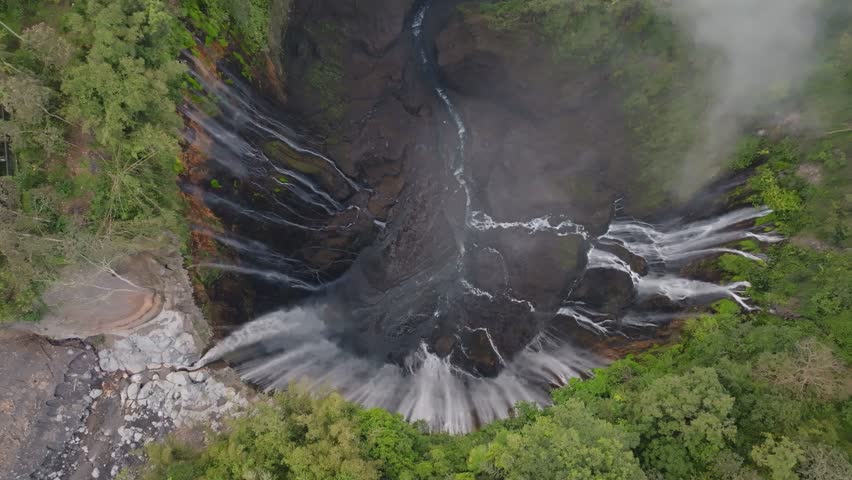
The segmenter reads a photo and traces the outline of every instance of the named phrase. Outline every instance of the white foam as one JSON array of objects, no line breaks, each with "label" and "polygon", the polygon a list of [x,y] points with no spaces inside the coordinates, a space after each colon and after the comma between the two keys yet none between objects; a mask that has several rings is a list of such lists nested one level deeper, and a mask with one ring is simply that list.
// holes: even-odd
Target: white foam
[{"label": "white foam", "polygon": [[527,221],[503,222],[497,222],[485,212],[479,211],[474,211],[469,220],[469,226],[477,230],[484,231],[500,229],[521,229],[526,230],[531,234],[539,232],[553,232],[559,236],[578,235],[587,238],[587,234],[583,226],[575,223],[568,219],[564,219],[555,224],[552,223],[552,215],[541,216]]},{"label": "white foam", "polygon": [[349,399],[368,407],[380,407],[399,412],[412,421],[423,420],[433,429],[453,433],[463,433],[475,429],[477,422],[489,422],[508,415],[512,406],[521,401],[531,401],[543,404],[549,403],[548,385],[563,383],[604,364],[602,360],[542,334],[512,360],[501,359],[506,366],[496,378],[477,378],[454,366],[447,357],[442,358],[432,353],[424,343],[410,355],[403,366],[375,362],[352,354],[327,338],[328,333],[314,309],[299,309],[274,312],[244,326],[205,355],[195,366],[200,366],[264,342],[276,343],[275,338],[282,338],[289,348],[239,364],[237,368],[243,378],[269,389],[282,389],[295,382],[301,381],[314,388],[332,387]]}]

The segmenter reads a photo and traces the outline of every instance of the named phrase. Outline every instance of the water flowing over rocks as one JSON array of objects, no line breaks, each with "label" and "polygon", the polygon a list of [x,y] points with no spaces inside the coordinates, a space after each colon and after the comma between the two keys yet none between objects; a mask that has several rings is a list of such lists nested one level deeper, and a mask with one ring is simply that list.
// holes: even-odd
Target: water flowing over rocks
[{"label": "water flowing over rocks", "polygon": [[[190,127],[186,137],[210,159],[188,175],[184,190],[204,202],[226,226],[220,232],[204,233],[232,255],[203,264],[250,291],[255,307],[238,328],[196,363],[197,368],[219,359],[228,360],[247,381],[274,390],[303,379],[339,389],[351,400],[398,411],[442,431],[463,432],[506,414],[516,401],[549,402],[548,390],[607,362],[614,337],[627,344],[651,339],[688,309],[728,297],[749,310],[744,283],[725,285],[683,274],[698,261],[729,252],[760,262],[758,255],[736,249],[741,239],[772,243],[779,239],[754,223],[768,211],[723,204],[704,215],[684,216],[685,210],[673,210],[648,223],[627,216],[620,198],[636,168],[619,90],[610,85],[606,72],[568,62],[557,65],[540,38],[522,33],[495,32],[481,17],[460,12],[452,0],[337,2],[296,1],[284,40],[288,96],[284,105],[274,105],[220,65],[218,73],[190,58],[194,77],[223,114],[206,116],[189,104],[183,112]],[[317,82],[316,71],[334,71],[341,85]],[[707,197],[722,198],[730,189],[720,187]],[[220,188],[209,187],[211,177],[219,180]]]}]

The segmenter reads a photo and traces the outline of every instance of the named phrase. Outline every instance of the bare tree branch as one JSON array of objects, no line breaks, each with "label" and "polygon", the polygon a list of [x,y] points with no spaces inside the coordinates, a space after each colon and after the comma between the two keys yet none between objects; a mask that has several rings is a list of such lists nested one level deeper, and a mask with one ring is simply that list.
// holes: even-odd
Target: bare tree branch
[{"label": "bare tree branch", "polygon": [[4,22],[0,21],[0,26],[4,27],[4,28],[17,38],[22,42],[26,42],[26,40],[7,25]]},{"label": "bare tree branch", "polygon": [[137,285],[128,279],[118,273],[111,267],[110,263],[105,260],[101,261],[100,263],[96,263],[87,257],[86,256],[82,256],[85,260],[94,266],[102,269],[127,284],[139,290],[146,290],[146,288]]},{"label": "bare tree branch", "polygon": [[852,132],[852,127],[848,127],[846,128],[840,129],[832,131],[826,132],[822,135],[824,136],[828,136],[836,134],[843,133]]}]

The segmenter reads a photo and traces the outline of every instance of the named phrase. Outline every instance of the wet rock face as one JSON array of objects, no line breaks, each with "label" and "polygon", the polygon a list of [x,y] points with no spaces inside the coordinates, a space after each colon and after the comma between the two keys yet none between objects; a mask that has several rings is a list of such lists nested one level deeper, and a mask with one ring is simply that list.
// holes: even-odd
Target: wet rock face
[{"label": "wet rock face", "polygon": [[490,28],[483,19],[471,13],[455,13],[435,40],[443,81],[457,94],[454,99],[463,116],[473,124],[469,152],[472,173],[494,219],[534,218],[545,213],[563,214],[584,225],[590,233],[602,233],[611,217],[611,205],[631,173],[627,126],[621,110],[622,101],[616,90],[610,85],[605,73],[568,59],[557,59],[545,41],[524,32],[502,33]]},{"label": "wet rock face", "polygon": [[507,231],[499,233],[495,243],[497,251],[501,252],[504,258],[509,280],[509,288],[518,298],[528,300],[540,310],[554,312],[568,291],[585,267],[585,243],[583,238],[577,235],[559,236],[547,232],[531,234],[527,232]]},{"label": "wet rock face", "polygon": [[[459,14],[456,1],[296,1],[282,45],[288,102],[281,109],[247,90],[237,92],[258,108],[238,108],[236,114],[201,125],[201,138],[211,138],[221,159],[203,179],[226,178],[217,189],[201,184],[207,204],[239,239],[240,274],[250,273],[254,312],[264,312],[306,300],[330,304],[328,321],[353,351],[400,364],[425,341],[430,350],[443,352],[475,372],[494,376],[501,368],[500,356],[511,357],[527,345],[566,299],[585,270],[589,236],[605,231],[627,162],[626,132],[618,97],[601,72],[555,64],[548,48],[537,39],[495,33],[476,16]],[[486,216],[491,224],[476,226],[471,220]],[[237,104],[224,92],[225,111]],[[556,227],[569,218],[577,229]],[[482,328],[492,335],[487,343]]]},{"label": "wet rock face", "polygon": [[597,268],[587,270],[571,295],[572,300],[583,302],[601,312],[616,316],[633,303],[636,297],[635,286],[631,277],[628,273],[618,270]]},{"label": "wet rock face", "polygon": [[636,170],[632,164],[621,98],[604,73],[583,63],[555,59],[543,40],[521,33],[494,32],[477,14],[459,12],[453,0],[337,2],[297,0],[286,39],[289,100],[282,113],[241,91],[249,100],[231,116],[243,122],[230,137],[209,124],[203,126],[230,154],[227,161],[241,163],[239,189],[207,192],[206,200],[228,226],[217,241],[233,247],[241,264],[232,271],[256,279],[256,299],[270,312],[248,323],[205,355],[201,363],[221,359],[264,366],[244,373],[246,379],[268,388],[284,388],[297,374],[322,379],[362,405],[385,407],[451,432],[465,432],[483,421],[503,417],[517,401],[549,402],[548,388],[585,374],[602,363],[595,352],[613,352],[634,340],[609,341],[621,335],[643,336],[675,321],[678,309],[728,297],[748,309],[742,283],[720,285],[683,277],[679,267],[744,238],[769,238],[748,230],[761,211],[749,208],[710,220],[683,218],[654,225],[617,214],[616,200]]}]

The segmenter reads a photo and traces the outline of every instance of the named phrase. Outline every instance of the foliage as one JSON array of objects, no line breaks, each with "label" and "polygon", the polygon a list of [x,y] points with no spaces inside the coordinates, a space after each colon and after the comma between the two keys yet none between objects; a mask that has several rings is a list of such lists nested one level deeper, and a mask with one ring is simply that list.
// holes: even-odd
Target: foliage
[{"label": "foliage", "polygon": [[844,363],[835,356],[830,347],[812,338],[798,342],[791,352],[775,353],[765,353],[758,360],[755,371],[758,376],[783,389],[787,390],[790,395],[800,399],[810,396],[823,400],[841,399],[848,395],[846,381],[849,377],[849,372]]},{"label": "foliage", "polygon": [[844,453],[836,448],[822,444],[812,444],[804,447],[797,472],[802,480],[840,480],[852,478],[852,466]]},{"label": "foliage", "polygon": [[751,456],[757,465],[769,470],[771,480],[791,480],[799,478],[794,472],[794,468],[801,458],[803,453],[801,448],[786,437],[782,437],[777,440],[772,434],[767,434],[766,439],[763,443],[754,447],[751,452]]},{"label": "foliage", "polygon": [[64,2],[29,2],[18,10],[5,10],[0,15],[22,31],[0,47],[6,74],[0,76],[0,101],[10,113],[10,119],[0,122],[0,132],[10,135],[17,164],[16,187],[7,202],[14,218],[0,227],[4,260],[0,265],[0,319],[38,318],[40,291],[53,280],[58,269],[79,261],[84,253],[114,251],[118,245],[128,253],[144,244],[149,248],[185,236],[186,227],[180,219],[182,205],[176,183],[176,164],[179,152],[178,135],[182,122],[176,110],[183,67],[177,60],[178,53],[191,39],[172,8],[163,0],[87,0],[71,6]]},{"label": "foliage", "polygon": [[40,61],[45,67],[61,71],[66,67],[71,60],[74,53],[72,45],[53,28],[45,23],[38,23],[24,30],[22,34],[23,39],[22,44],[23,48]]},{"label": "foliage", "polygon": [[630,449],[637,444],[637,439],[620,428],[590,414],[582,402],[571,400],[555,407],[516,432],[501,431],[495,440],[488,444],[477,447],[470,453],[470,468],[481,478],[504,478],[514,480],[533,478],[545,480],[550,479],[596,479],[607,480],[645,479],[644,474]]},{"label": "foliage", "polygon": [[183,0],[182,4],[187,16],[194,26],[204,33],[207,45],[217,42],[221,45],[227,45],[230,36],[239,40],[240,44],[251,55],[265,51],[269,44],[269,19],[272,0],[251,0],[247,1],[231,0]]},{"label": "foliage", "polygon": [[161,180],[175,177],[172,166],[179,153],[176,132],[182,123],[176,111],[177,92],[184,67],[174,59],[185,40],[182,29],[164,3],[123,0],[105,3],[99,0],[89,0],[83,12],[70,16],[71,34],[86,51],[84,61],[68,70],[61,89],[69,99],[66,109],[69,120],[79,122],[92,133],[109,155],[101,158],[103,173],[100,178],[92,208],[92,216],[104,231],[112,232],[113,222],[155,217],[162,209],[169,210],[177,207],[177,188],[175,182]]},{"label": "foliage", "polygon": [[667,375],[655,380],[640,393],[633,415],[642,433],[643,440],[640,450],[645,463],[654,466],[668,477],[677,478],[691,477],[708,468],[716,457],[729,446],[736,433],[736,429],[730,416],[733,408],[734,400],[720,383],[716,372],[711,368],[697,368],[684,375]]},{"label": "foliage", "polygon": [[246,478],[292,478],[321,480],[332,479],[379,479],[379,474],[375,462],[367,457],[365,445],[359,434],[357,408],[333,394],[316,399],[297,387],[280,394],[247,417],[235,420],[228,435],[217,438],[203,454],[175,457],[171,447],[168,455],[162,455],[163,448],[154,446],[150,457],[152,466],[145,478],[152,479],[171,478],[176,480],[197,478],[202,475],[208,478],[242,480]]},{"label": "foliage", "polygon": [[379,462],[382,475],[387,478],[412,479],[416,464],[416,459],[425,453],[426,444],[423,440],[421,432],[414,426],[404,421],[400,415],[391,413],[382,409],[370,409],[361,411],[357,414],[358,428],[362,434],[362,438],[368,455]]},{"label": "foliage", "polygon": [[[49,155],[58,154],[66,150],[63,142],[64,130],[63,125],[58,125],[50,111],[56,99],[57,93],[32,73],[22,71],[0,78],[0,101],[6,108],[10,115],[10,120],[0,120],[0,134],[7,135],[16,146],[22,150],[33,149],[44,152]],[[26,163],[22,166],[26,169]]]}]

